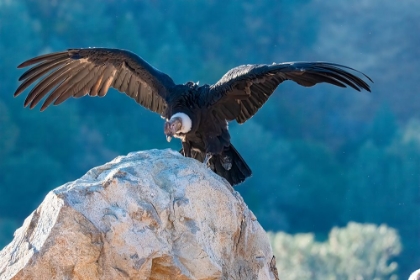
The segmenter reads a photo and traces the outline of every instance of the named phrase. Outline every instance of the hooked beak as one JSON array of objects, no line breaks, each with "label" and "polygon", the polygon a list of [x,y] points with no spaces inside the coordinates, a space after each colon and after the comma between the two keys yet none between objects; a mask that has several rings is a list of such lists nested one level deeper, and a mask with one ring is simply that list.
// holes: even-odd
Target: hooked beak
[{"label": "hooked beak", "polygon": [[170,142],[173,136],[173,131],[171,129],[171,124],[170,122],[166,122],[164,128],[164,132],[166,136],[166,140],[169,142]]},{"label": "hooked beak", "polygon": [[166,136],[166,140],[169,142],[170,142],[173,136],[180,130],[182,126],[182,122],[180,118],[176,117],[178,118],[171,118],[171,120],[167,121],[164,126],[164,132]]}]

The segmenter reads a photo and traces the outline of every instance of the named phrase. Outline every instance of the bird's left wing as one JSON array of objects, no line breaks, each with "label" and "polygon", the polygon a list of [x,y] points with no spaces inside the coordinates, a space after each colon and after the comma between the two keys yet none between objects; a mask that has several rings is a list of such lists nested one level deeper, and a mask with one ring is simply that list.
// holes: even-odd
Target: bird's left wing
[{"label": "bird's left wing", "polygon": [[52,102],[56,106],[71,97],[81,97],[86,95],[95,96],[105,96],[109,88],[113,87],[133,98],[136,102],[153,111],[162,115],[167,105],[166,100],[170,89],[175,85],[172,79],[167,75],[154,68],[140,57],[128,51],[116,49],[98,48],[88,48],[84,49],[70,49],[66,51],[48,54],[33,58],[20,64],[18,68],[34,65],[18,79],[22,82],[13,96],[18,95],[37,80],[41,79],[33,88],[28,95],[24,103],[25,106],[35,107],[45,96],[49,94],[42,106],[41,111],[45,110]]},{"label": "bird's left wing", "polygon": [[204,98],[203,98],[208,106],[214,106],[218,114],[227,120],[237,120],[238,123],[243,123],[254,115],[268,99],[280,83],[286,80],[291,80],[303,86],[309,87],[322,82],[329,83],[341,87],[349,86],[359,91],[363,89],[370,91],[370,87],[364,80],[352,73],[359,74],[370,81],[373,81],[367,76],[349,67],[337,64],[322,62],[292,62],[267,65],[245,65],[234,68],[227,72],[216,84],[212,85]]}]

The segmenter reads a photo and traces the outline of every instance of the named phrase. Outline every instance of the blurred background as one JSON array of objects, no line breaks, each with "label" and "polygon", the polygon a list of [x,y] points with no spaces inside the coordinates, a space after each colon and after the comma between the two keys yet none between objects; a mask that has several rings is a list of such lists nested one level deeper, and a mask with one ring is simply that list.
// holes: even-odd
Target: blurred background
[{"label": "blurred background", "polygon": [[137,105],[133,100],[113,90],[104,98],[90,98],[74,99],[40,113],[38,108],[31,110],[23,108],[24,97],[12,98],[22,71],[15,68],[19,63],[36,55],[78,47],[104,47],[130,49],[179,83],[187,82],[214,83],[231,68],[243,64],[280,62],[301,60],[334,62],[350,66],[364,72],[374,80],[371,93],[339,88],[326,84],[307,89],[291,82],[284,82],[259,113],[244,125],[230,124],[233,143],[253,170],[253,176],[237,188],[270,236],[276,255],[281,279],[406,279],[411,272],[420,267],[420,87],[418,82],[420,65],[420,0],[384,1],[367,0],[347,1],[300,0],[255,1],[239,0],[224,1],[208,0],[173,1],[169,0],[122,1],[112,0],[0,0],[0,249],[10,242],[14,231],[42,200],[48,191],[68,181],[77,179],[91,168],[132,151],[169,148],[180,150],[179,141],[165,142],[162,118]]}]

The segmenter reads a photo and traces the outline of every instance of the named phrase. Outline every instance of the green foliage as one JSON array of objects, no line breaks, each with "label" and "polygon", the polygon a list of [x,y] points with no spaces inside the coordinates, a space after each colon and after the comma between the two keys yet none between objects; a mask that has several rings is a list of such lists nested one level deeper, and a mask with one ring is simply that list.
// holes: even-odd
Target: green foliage
[{"label": "green foliage", "polygon": [[324,242],[316,242],[313,234],[302,234],[290,235],[282,232],[269,234],[270,239],[276,259],[280,278],[291,280],[298,279],[328,280],[351,279],[370,279],[374,280],[387,279],[397,279],[397,264],[393,259],[400,254],[401,248],[400,239],[395,229],[382,225],[349,223],[346,228],[340,228],[334,227],[329,234],[328,239]]},{"label": "green foliage", "polygon": [[[418,240],[420,229],[419,205],[420,195],[418,188],[420,184],[420,120],[412,120],[403,128],[396,132],[395,136],[387,146],[381,147],[383,143],[375,144],[375,140],[368,140],[361,146],[348,170],[348,189],[342,215],[342,221],[355,220],[361,222],[386,223],[395,228],[399,229],[404,247],[403,258],[419,263],[420,259],[418,255]],[[402,268],[409,270],[404,266],[409,264],[401,261]]]}]

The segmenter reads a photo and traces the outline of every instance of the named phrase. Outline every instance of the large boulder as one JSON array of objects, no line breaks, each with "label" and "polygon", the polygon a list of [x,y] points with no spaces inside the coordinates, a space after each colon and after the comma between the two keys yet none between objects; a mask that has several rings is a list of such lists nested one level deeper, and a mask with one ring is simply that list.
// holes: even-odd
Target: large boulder
[{"label": "large boulder", "polygon": [[410,275],[409,280],[420,280],[420,269],[419,269],[415,271]]},{"label": "large boulder", "polygon": [[22,227],[16,231],[13,241],[0,252],[0,279],[278,279],[272,251],[266,234],[239,194],[223,179],[212,172],[203,164],[193,159],[182,157],[179,153],[168,150],[151,150],[118,157],[111,162],[93,169],[76,181],[68,183],[50,192],[42,203],[25,221]]}]

